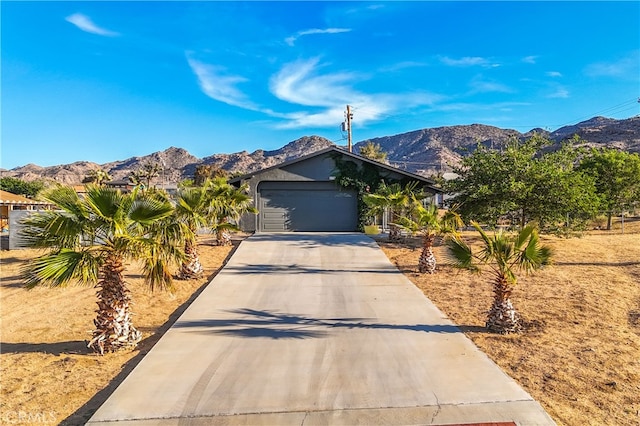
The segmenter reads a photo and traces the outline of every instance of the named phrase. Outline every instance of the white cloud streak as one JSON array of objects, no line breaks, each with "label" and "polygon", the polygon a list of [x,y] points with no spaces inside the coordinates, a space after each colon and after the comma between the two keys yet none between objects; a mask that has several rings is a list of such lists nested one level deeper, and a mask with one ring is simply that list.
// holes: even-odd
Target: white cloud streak
[{"label": "white cloud streak", "polygon": [[558,87],[555,91],[547,96],[547,98],[558,99],[565,99],[570,97],[570,93],[569,92],[566,88],[562,87]]},{"label": "white cloud streak", "polygon": [[588,66],[585,71],[588,76],[595,77],[620,77],[631,76],[632,78],[636,78],[640,72],[640,50],[633,52],[629,55],[616,61],[595,63]]},{"label": "white cloud streak", "polygon": [[241,76],[226,74],[224,68],[202,63],[187,56],[188,63],[198,80],[199,85],[202,91],[208,96],[213,99],[230,105],[252,110],[258,110],[258,107],[250,101],[244,93],[236,87],[238,83],[249,81]]},{"label": "white cloud streak", "polygon": [[110,37],[114,37],[120,35],[119,33],[99,27],[87,16],[80,13],[75,13],[65,18],[66,21],[71,23],[81,30],[89,33],[104,36]]},{"label": "white cloud streak", "polygon": [[319,34],[333,34],[350,32],[352,29],[342,28],[328,28],[326,29],[310,29],[297,32],[296,34],[285,39],[285,43],[290,46],[294,46],[295,42],[302,36]]},{"label": "white cloud streak", "polygon": [[363,76],[355,73],[345,72],[337,72],[322,75],[318,73],[321,66],[318,59],[314,59],[297,61],[286,65],[270,79],[270,91],[279,99],[289,103],[321,110],[312,112],[306,111],[287,114],[287,121],[277,125],[280,128],[319,127],[339,124],[343,119],[345,105],[349,104],[358,107],[357,122],[363,124],[370,121],[378,120],[383,116],[401,107],[412,107],[430,104],[438,100],[438,96],[426,93],[396,94],[366,94],[353,89],[352,84],[357,81],[363,80]]},{"label": "white cloud streak", "polygon": [[247,95],[237,87],[240,83],[247,82],[246,78],[228,73],[225,68],[200,62],[187,53],[187,61],[198,81],[199,86],[204,93],[214,100],[245,109],[260,112],[279,121],[273,126],[284,129],[337,126],[344,120],[344,110],[346,103],[357,107],[357,123],[362,124],[380,119],[391,112],[400,109],[429,105],[441,99],[438,95],[420,92],[385,94],[366,94],[355,90],[352,86],[355,82],[364,80],[364,76],[350,72],[336,72],[325,74],[320,73],[322,66],[318,58],[296,61],[285,65],[269,80],[269,89],[272,95],[279,100],[295,106],[298,111],[292,112],[279,112],[259,106],[250,100]]},{"label": "white cloud streak", "polygon": [[514,91],[511,88],[501,83],[493,81],[488,81],[483,79],[482,77],[478,76],[473,79],[470,83],[471,88],[473,93],[487,93],[491,92],[510,93]]},{"label": "white cloud streak", "polygon": [[482,66],[492,66],[489,61],[485,58],[479,57],[465,57],[457,59],[446,57],[441,57],[440,59],[443,64],[450,66],[459,67]]},{"label": "white cloud streak", "polygon": [[270,85],[271,92],[278,98],[287,102],[307,106],[331,106],[337,103],[354,102],[354,97],[361,97],[353,92],[347,82],[356,80],[356,74],[343,72],[323,75],[313,75],[320,61],[315,58],[307,61],[302,60],[287,64],[276,74],[271,78]]},{"label": "white cloud streak", "polygon": [[382,68],[378,71],[383,72],[394,72],[402,70],[411,68],[424,67],[428,66],[428,64],[423,62],[413,61],[403,61],[405,62],[400,62],[387,67]]},{"label": "white cloud streak", "polygon": [[553,78],[557,78],[562,77],[562,74],[560,72],[554,71],[550,71],[546,73],[546,75]]},{"label": "white cloud streak", "polygon": [[537,62],[537,58],[539,57],[532,55],[524,57],[521,61],[524,63],[533,64],[534,64]]}]

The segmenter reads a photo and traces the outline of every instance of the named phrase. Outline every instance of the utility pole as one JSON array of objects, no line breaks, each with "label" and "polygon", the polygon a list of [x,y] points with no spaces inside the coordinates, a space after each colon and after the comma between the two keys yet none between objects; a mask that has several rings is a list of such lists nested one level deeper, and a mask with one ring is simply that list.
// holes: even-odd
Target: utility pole
[{"label": "utility pole", "polygon": [[352,153],[352,130],[351,121],[353,117],[353,115],[351,112],[351,107],[350,105],[346,105],[346,124],[348,135],[348,151]]}]

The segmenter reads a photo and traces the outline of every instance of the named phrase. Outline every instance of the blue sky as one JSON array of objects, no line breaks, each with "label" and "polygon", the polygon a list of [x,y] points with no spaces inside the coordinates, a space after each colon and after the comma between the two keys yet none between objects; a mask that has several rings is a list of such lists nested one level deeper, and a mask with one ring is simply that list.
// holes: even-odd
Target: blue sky
[{"label": "blue sky", "polygon": [[342,145],[346,144],[340,127],[346,104],[353,106],[353,142],[431,127],[478,123],[524,131],[539,127],[551,130],[599,115],[623,119],[640,113],[640,2],[338,2],[15,2],[1,2],[2,141],[0,167],[11,168],[29,163],[46,166],[85,160],[102,163],[148,154],[176,145],[199,157],[228,152],[276,149],[304,135],[320,135]]}]

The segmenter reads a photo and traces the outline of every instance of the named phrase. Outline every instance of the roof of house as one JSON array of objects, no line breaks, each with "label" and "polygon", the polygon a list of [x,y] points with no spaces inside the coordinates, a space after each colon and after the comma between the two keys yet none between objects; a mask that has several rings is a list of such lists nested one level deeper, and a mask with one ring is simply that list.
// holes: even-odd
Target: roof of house
[{"label": "roof of house", "polygon": [[0,204],[8,205],[43,205],[48,203],[38,201],[30,199],[20,195],[14,194],[0,189]]},{"label": "roof of house", "polygon": [[305,160],[331,152],[336,152],[342,155],[368,163],[380,168],[403,175],[410,179],[418,181],[427,184],[436,192],[442,192],[442,190],[432,186],[436,184],[434,181],[423,176],[408,172],[394,167],[362,156],[348,151],[342,148],[335,146],[331,146],[304,156],[263,169],[248,173],[229,180],[230,183],[238,183],[253,176],[267,171],[284,167],[297,163],[305,161]]}]

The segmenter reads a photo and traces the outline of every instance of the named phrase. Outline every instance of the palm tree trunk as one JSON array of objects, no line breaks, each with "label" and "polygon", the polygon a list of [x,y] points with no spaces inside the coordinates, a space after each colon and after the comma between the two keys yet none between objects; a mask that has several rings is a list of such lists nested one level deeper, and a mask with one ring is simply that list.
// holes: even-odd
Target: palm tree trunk
[{"label": "palm tree trunk", "polygon": [[221,246],[228,246],[232,245],[231,235],[230,232],[224,229],[218,229],[216,235],[216,240],[218,245]]},{"label": "palm tree trunk", "polygon": [[486,326],[489,330],[502,334],[518,332],[521,328],[520,324],[519,315],[511,303],[510,298],[512,291],[512,287],[504,276],[498,276],[495,281],[493,290],[494,296],[493,303],[488,315]]},{"label": "palm tree trunk", "polygon": [[178,279],[190,279],[197,278],[201,277],[204,271],[200,261],[195,242],[188,240],[185,243],[184,249],[187,260],[183,262],[180,269],[178,273]]},{"label": "palm tree trunk", "polygon": [[423,249],[419,261],[419,273],[427,273],[431,274],[435,273],[437,263],[432,247],[433,247],[434,235],[425,235],[423,238]]},{"label": "palm tree trunk", "polygon": [[389,241],[394,242],[398,242],[402,240],[401,229],[397,226],[392,224],[390,225],[389,236]]},{"label": "palm tree trunk", "polygon": [[121,258],[116,255],[109,255],[101,269],[101,279],[98,283],[97,301],[98,307],[97,316],[94,322],[96,328],[93,332],[93,339],[89,342],[88,347],[101,354],[105,352],[111,352],[128,347],[134,347],[141,339],[141,333],[132,325],[130,307],[130,296],[122,273],[124,269]]},{"label": "palm tree trunk", "polygon": [[391,213],[391,222],[393,222],[389,224],[389,241],[394,242],[400,242],[402,239],[401,228],[396,225],[395,224],[396,221],[398,216],[393,210]]}]

